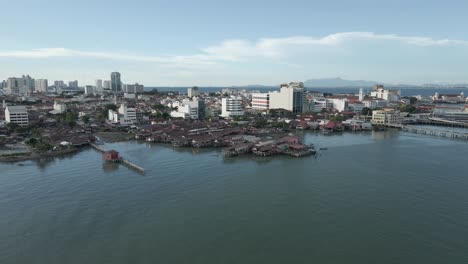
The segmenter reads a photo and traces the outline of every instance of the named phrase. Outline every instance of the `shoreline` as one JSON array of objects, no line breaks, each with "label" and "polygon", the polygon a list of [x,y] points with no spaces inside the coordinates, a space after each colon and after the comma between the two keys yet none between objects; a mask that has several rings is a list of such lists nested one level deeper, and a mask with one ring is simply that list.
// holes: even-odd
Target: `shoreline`
[{"label": "shoreline", "polygon": [[14,163],[24,161],[34,160],[38,160],[44,158],[51,158],[63,156],[69,154],[73,154],[78,152],[84,149],[85,148],[72,148],[74,149],[69,149],[65,150],[52,152],[48,153],[38,153],[32,152],[28,155],[22,155],[4,156],[0,156],[0,162],[7,163]]}]

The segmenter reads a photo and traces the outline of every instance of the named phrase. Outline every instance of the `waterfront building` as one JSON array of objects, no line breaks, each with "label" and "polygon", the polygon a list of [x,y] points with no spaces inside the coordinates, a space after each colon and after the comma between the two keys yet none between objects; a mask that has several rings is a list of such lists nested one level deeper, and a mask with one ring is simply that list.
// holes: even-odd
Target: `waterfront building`
[{"label": "waterfront building", "polygon": [[302,82],[292,82],[289,84],[282,84],[280,87],[280,91],[269,92],[269,109],[282,109],[290,111],[294,113],[302,113],[304,109],[303,110],[303,106],[305,98],[304,91],[304,86]]},{"label": "waterfront building", "polygon": [[199,88],[197,86],[193,86],[195,87],[188,88],[188,97],[195,97],[199,95]]},{"label": "waterfront building", "polygon": [[401,123],[400,118],[400,111],[399,111],[392,109],[384,109],[382,110],[377,110],[373,111],[372,116],[372,123],[378,125],[394,125],[399,124]]},{"label": "waterfront building", "polygon": [[79,85],[78,87],[78,81],[76,80],[74,81],[69,81],[68,87],[71,89],[76,89],[74,90],[78,89]]},{"label": "waterfront building", "polygon": [[364,99],[364,93],[362,88],[360,88],[359,91],[359,100],[361,103]]},{"label": "waterfront building", "polygon": [[222,111],[221,116],[225,118],[230,118],[236,116],[240,116],[244,115],[244,112],[242,106],[242,98],[238,96],[231,96],[226,98],[222,98]]},{"label": "waterfront building", "polygon": [[439,94],[437,91],[431,98],[433,102],[442,103],[465,103],[466,99],[467,99],[464,95],[464,91],[459,94]]},{"label": "waterfront building", "polygon": [[123,89],[125,93],[132,94],[143,93],[144,91],[144,86],[140,84],[136,83],[131,85],[129,84],[125,84],[123,87],[125,88]]},{"label": "waterfront building", "polygon": [[333,107],[333,103],[332,101],[325,98],[318,98],[313,100],[315,105],[314,111],[319,112],[323,109],[332,109]]},{"label": "waterfront building", "polygon": [[381,99],[392,102],[400,101],[401,97],[401,91],[399,90],[386,90],[383,85],[374,85],[373,90],[371,93],[371,96],[378,99]]},{"label": "waterfront building", "polygon": [[388,101],[387,100],[379,99],[366,99],[361,102],[365,105],[363,106],[366,107],[370,109],[374,109],[378,108],[385,107],[388,105]]},{"label": "waterfront building", "polygon": [[120,92],[122,91],[122,87],[121,76],[119,72],[112,72],[111,75],[110,88],[112,91],[113,92]]},{"label": "waterfront building", "polygon": [[48,85],[48,80],[46,79],[36,79],[35,82],[35,90],[38,91],[36,92],[47,93]]},{"label": "waterfront building", "polygon": [[111,81],[109,80],[104,80],[103,83],[103,89],[106,90],[110,90],[111,85]]},{"label": "waterfront building", "polygon": [[102,95],[103,93],[103,81],[101,79],[97,79],[95,82],[96,92],[97,94]]},{"label": "waterfront building", "polygon": [[6,123],[13,123],[17,124],[21,126],[27,126],[29,123],[29,118],[26,106],[20,105],[16,105],[18,106],[6,106],[5,111],[5,117]]},{"label": "waterfront building", "polygon": [[338,110],[336,111],[341,112],[348,111],[349,109],[348,99],[344,98],[331,98],[327,100],[329,100],[331,101],[333,105],[333,109]]},{"label": "waterfront building", "polygon": [[205,103],[203,99],[199,98],[195,98],[191,100],[184,99],[182,102],[177,101],[173,103],[172,102],[172,106],[175,110],[171,111],[170,115],[175,118],[192,119],[200,119],[204,118],[205,114]]},{"label": "waterfront building", "polygon": [[132,125],[136,123],[137,121],[137,116],[136,109],[132,108],[128,108],[125,104],[121,104],[121,105],[118,110],[119,111],[114,111],[110,109],[109,108],[108,115],[108,119],[111,123],[123,125],[123,126]]},{"label": "waterfront building", "polygon": [[252,98],[252,102],[251,100],[252,108],[253,110],[262,111],[268,111],[270,107],[269,98],[269,93],[253,93],[251,94]]},{"label": "waterfront building", "polygon": [[28,75],[24,75],[21,77],[16,77],[8,78],[6,82],[6,90],[7,94],[16,94],[16,95],[29,93],[33,91],[34,91],[35,80]]}]

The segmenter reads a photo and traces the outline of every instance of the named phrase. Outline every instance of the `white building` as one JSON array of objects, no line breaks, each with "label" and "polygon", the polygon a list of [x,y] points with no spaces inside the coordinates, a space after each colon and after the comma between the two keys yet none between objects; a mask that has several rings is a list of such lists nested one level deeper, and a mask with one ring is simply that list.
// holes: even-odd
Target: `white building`
[{"label": "white building", "polygon": [[329,100],[325,98],[316,98],[318,99],[314,99],[315,109],[316,112],[320,112],[323,109],[329,109],[333,108],[333,101]]},{"label": "white building", "polygon": [[283,83],[281,86],[280,91],[269,92],[269,109],[282,109],[290,111],[294,113],[302,113],[304,109],[303,110],[303,106],[305,98],[304,93],[304,86],[302,82],[298,83],[297,82],[293,82],[288,85]]},{"label": "white building", "polygon": [[372,116],[372,123],[378,125],[401,124],[400,123],[400,112],[392,109],[386,109],[382,110],[379,110],[373,111]]},{"label": "white building", "polygon": [[101,95],[102,93],[103,95],[103,83],[101,79],[99,79],[95,81],[96,91],[96,93]]},{"label": "white building", "polygon": [[401,97],[401,91],[399,90],[386,90],[383,85],[375,85],[372,92],[371,91],[371,96],[375,98],[380,99],[386,100],[391,102],[400,101]]},{"label": "white building", "polygon": [[135,84],[125,84],[123,88],[124,88],[124,92],[129,93],[127,94],[132,94],[143,93],[144,91],[144,86],[137,83]]},{"label": "white building", "polygon": [[94,87],[90,85],[86,85],[84,88],[84,91],[86,95],[93,95],[94,93]]},{"label": "white building", "polygon": [[36,92],[47,93],[48,85],[48,80],[46,79],[36,79],[35,82],[35,90],[38,91]]},{"label": "white building", "polygon": [[7,94],[25,94],[33,91],[35,83],[34,79],[29,76],[30,75],[24,76],[17,78],[16,77],[10,78],[7,79],[7,85],[6,90]]},{"label": "white building", "polygon": [[65,104],[57,102],[58,101],[54,101],[54,104],[53,109],[60,112],[61,113],[65,112],[67,108]]},{"label": "white building", "polygon": [[29,123],[28,114],[27,110],[25,106],[17,105],[19,106],[6,106],[5,111],[5,119],[7,123],[15,123],[21,126],[27,126]]},{"label": "white building", "polygon": [[354,103],[349,103],[348,105],[350,110],[356,113],[358,113],[362,112],[363,108],[364,108],[364,104],[361,102],[352,102]]},{"label": "white building", "polygon": [[108,90],[110,89],[111,84],[110,80],[104,80],[103,83],[103,89]]},{"label": "white building", "polygon": [[135,124],[137,122],[137,118],[136,109],[132,108],[128,108],[125,104],[121,104],[120,108],[116,111],[109,109],[108,116],[109,121],[115,124],[125,125],[123,126]]},{"label": "white building", "polygon": [[78,89],[79,85],[78,87],[78,81],[76,80],[74,81],[69,81],[68,87],[71,89],[76,89],[74,90]]},{"label": "white building", "polygon": [[334,109],[340,112],[348,111],[349,109],[349,104],[347,99],[345,98],[333,98],[329,100],[331,100],[333,104],[333,109]]},{"label": "white building", "polygon": [[378,108],[385,107],[388,105],[388,101],[387,100],[379,99],[366,99],[361,102],[365,105],[363,106],[366,107],[370,109],[374,109]]},{"label": "white building", "polygon": [[173,103],[172,102],[172,107],[177,109],[172,111],[171,111],[170,115],[175,118],[194,119],[200,119],[204,117],[204,111],[205,113],[204,105],[204,101],[200,99],[196,98],[195,99],[189,100],[185,99],[181,102],[177,101]]},{"label": "white building", "polygon": [[244,115],[244,112],[242,108],[242,98],[240,97],[235,96],[231,96],[226,98],[222,98],[222,111],[221,116],[225,118],[228,118],[236,116],[240,116]]},{"label": "white building", "polygon": [[195,87],[188,88],[187,95],[188,93],[188,97],[195,97],[199,95],[200,94],[199,92],[199,88],[195,86]]},{"label": "white building", "polygon": [[262,111],[268,111],[270,107],[269,98],[269,93],[253,93],[251,94],[252,98],[252,102],[251,100],[252,108],[253,110]]}]

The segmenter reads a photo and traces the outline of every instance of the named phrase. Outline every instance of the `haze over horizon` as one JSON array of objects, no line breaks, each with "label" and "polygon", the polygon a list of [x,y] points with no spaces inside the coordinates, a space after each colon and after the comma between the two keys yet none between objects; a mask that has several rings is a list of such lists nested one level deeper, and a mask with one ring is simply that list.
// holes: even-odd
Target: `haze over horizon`
[{"label": "haze over horizon", "polygon": [[468,83],[468,40],[466,33],[468,2],[452,1],[441,3],[437,1],[395,1],[389,2],[364,0],[347,3],[340,1],[292,1],[277,3],[266,1],[241,1],[222,3],[215,1],[173,1],[166,3],[159,1],[95,1],[86,0],[78,2],[53,0],[45,2],[27,1],[5,2],[1,5],[9,10],[21,10],[21,12],[4,12],[0,29],[2,40],[0,44],[0,79],[28,74],[36,78],[47,78],[51,80],[79,80],[81,84],[93,84],[95,79],[108,79],[111,71],[120,71],[125,83],[139,82],[149,86],[188,86],[275,85],[286,82],[335,77],[352,80],[373,80],[384,83],[401,84],[445,83],[452,84]]}]

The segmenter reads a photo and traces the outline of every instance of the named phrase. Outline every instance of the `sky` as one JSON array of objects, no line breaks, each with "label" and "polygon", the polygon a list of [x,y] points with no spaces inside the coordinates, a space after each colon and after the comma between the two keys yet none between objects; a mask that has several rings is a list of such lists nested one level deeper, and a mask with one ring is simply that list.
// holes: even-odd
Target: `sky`
[{"label": "sky", "polygon": [[0,0],[0,79],[28,74],[35,78],[45,78],[51,80],[79,80],[80,85],[93,84],[95,79],[109,79],[112,71],[121,71],[123,83],[139,82],[147,86],[192,86],[269,85],[318,78],[338,77],[355,80],[361,79],[394,84],[455,83],[468,83],[468,1],[399,0],[309,1],[244,0],[228,1],[202,0],[182,1],[134,0],[130,1],[86,0],[75,1],[65,0]]}]

